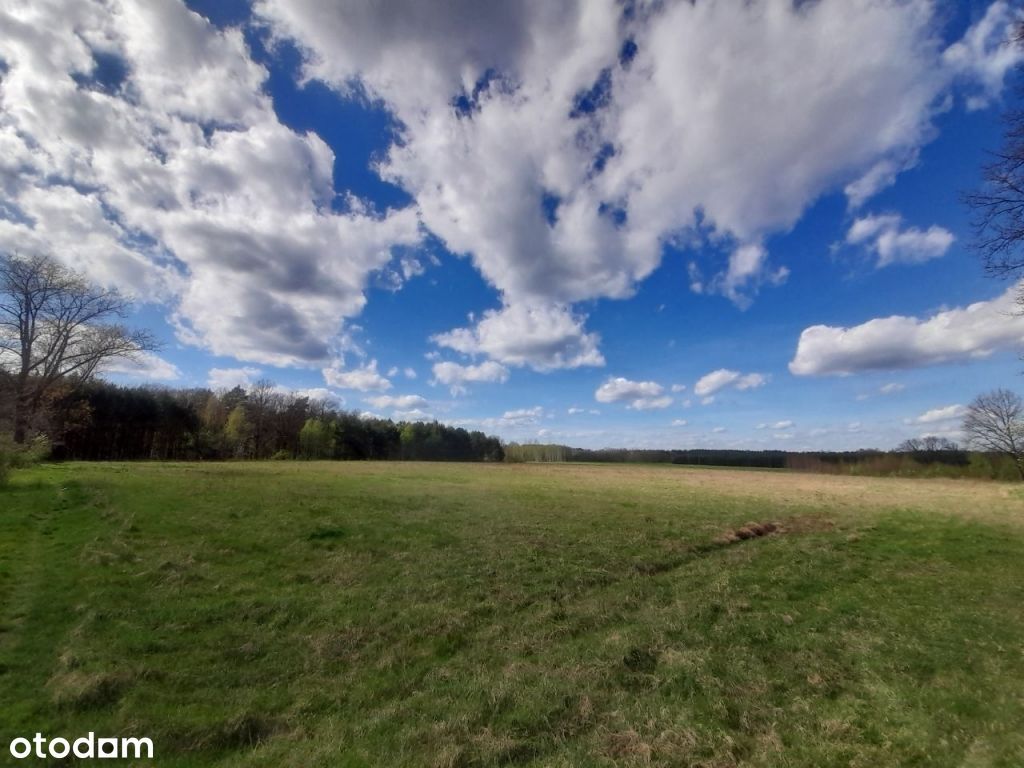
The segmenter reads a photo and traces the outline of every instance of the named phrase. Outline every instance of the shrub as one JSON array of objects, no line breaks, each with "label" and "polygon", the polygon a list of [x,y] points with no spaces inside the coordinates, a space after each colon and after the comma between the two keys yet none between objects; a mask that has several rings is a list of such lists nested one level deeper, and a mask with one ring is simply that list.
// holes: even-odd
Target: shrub
[{"label": "shrub", "polygon": [[18,445],[8,436],[0,437],[0,485],[6,484],[11,470],[25,468],[38,463],[49,456],[51,448],[48,438],[42,435],[38,435],[26,445]]}]

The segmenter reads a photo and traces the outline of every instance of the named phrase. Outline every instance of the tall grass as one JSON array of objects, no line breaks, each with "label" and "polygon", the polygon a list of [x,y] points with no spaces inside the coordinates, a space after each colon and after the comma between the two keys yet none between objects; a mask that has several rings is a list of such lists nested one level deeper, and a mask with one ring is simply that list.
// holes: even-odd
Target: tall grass
[{"label": "tall grass", "polygon": [[33,466],[44,460],[50,455],[51,447],[49,440],[41,434],[25,445],[16,445],[11,436],[0,436],[0,486],[6,485],[9,480],[11,471],[15,469],[21,469]]}]

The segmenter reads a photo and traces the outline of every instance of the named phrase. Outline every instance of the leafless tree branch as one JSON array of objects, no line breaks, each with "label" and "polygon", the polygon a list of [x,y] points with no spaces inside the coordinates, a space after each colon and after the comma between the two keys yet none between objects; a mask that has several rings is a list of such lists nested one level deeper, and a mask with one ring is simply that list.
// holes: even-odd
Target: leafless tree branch
[{"label": "leafless tree branch", "polygon": [[159,346],[149,332],[132,330],[115,321],[126,317],[132,303],[116,291],[91,285],[79,274],[45,256],[23,257],[3,254],[0,258],[0,371],[15,381],[14,437],[17,442],[24,442],[29,421],[47,392],[58,382],[81,383],[91,378],[104,361],[120,358],[130,358]]}]

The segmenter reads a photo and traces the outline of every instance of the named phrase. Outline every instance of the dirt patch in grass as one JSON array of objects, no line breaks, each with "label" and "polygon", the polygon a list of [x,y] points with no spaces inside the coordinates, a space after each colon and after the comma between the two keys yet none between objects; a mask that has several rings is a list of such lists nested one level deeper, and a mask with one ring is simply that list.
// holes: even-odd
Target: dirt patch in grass
[{"label": "dirt patch in grass", "polygon": [[136,675],[128,672],[87,672],[80,669],[70,669],[53,676],[48,683],[53,703],[59,708],[82,711],[101,709],[115,705],[136,680]]}]

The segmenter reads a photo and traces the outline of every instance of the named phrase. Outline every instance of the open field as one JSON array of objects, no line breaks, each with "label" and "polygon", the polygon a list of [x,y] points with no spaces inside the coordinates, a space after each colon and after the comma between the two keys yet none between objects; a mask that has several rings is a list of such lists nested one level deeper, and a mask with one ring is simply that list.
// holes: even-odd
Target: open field
[{"label": "open field", "polygon": [[[0,749],[16,736],[134,735],[154,739],[158,766],[828,766],[1018,766],[1024,764],[1024,498],[1017,486],[994,483],[875,479],[659,466],[402,464],[277,462],[254,464],[65,464],[18,472],[0,503]],[[781,532],[730,544],[721,537],[749,521],[781,523]]]}]

